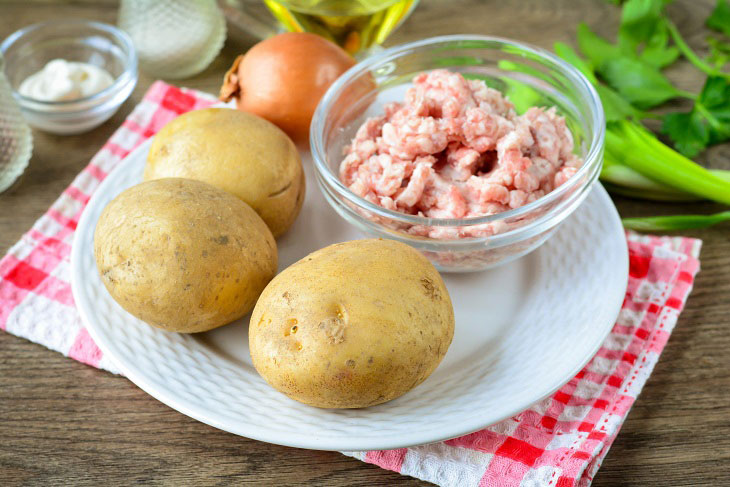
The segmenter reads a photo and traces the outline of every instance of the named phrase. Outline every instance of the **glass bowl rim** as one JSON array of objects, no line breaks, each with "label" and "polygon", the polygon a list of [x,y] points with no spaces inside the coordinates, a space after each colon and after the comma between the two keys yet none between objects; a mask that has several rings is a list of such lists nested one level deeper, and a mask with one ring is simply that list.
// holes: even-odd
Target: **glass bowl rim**
[{"label": "glass bowl rim", "polygon": [[[605,136],[605,116],[599,96],[590,82],[577,68],[544,49],[514,40],[495,36],[473,35],[446,35],[428,38],[391,47],[358,63],[349,69],[332,84],[320,101],[314,113],[310,130],[310,145],[316,171],[322,180],[342,196],[359,207],[364,208],[379,216],[405,223],[427,226],[448,227],[478,225],[523,216],[558,199],[578,184],[584,176],[601,163]],[[526,205],[491,215],[459,219],[443,218],[435,218],[406,214],[379,206],[359,196],[342,183],[326,162],[323,139],[326,117],[335,99],[341,94],[351,80],[374,68],[413,52],[420,51],[445,43],[451,43],[461,41],[478,41],[519,48],[540,58],[544,58],[556,65],[574,86],[583,91],[582,95],[588,100],[594,129],[587,154],[582,165],[574,175],[556,189]],[[593,183],[593,178],[588,178],[585,185]]]},{"label": "glass bowl rim", "polygon": [[[17,30],[4,39],[0,45],[0,54],[4,54],[12,45],[21,42],[23,38],[29,34],[43,29],[47,27],[56,27],[64,25],[81,25],[94,28],[105,32],[115,39],[118,44],[123,46],[128,54],[125,58],[124,71],[114,79],[113,83],[106,88],[94,94],[84,97],[71,100],[59,101],[45,101],[23,95],[11,86],[14,96],[25,110],[29,108],[39,112],[36,107],[46,107],[50,108],[65,107],[72,107],[78,104],[83,104],[100,100],[104,101],[108,96],[123,89],[126,85],[137,77],[137,57],[136,50],[130,37],[122,30],[110,24],[82,19],[59,19],[61,20],[39,22]],[[27,106],[33,104],[33,109]]]}]

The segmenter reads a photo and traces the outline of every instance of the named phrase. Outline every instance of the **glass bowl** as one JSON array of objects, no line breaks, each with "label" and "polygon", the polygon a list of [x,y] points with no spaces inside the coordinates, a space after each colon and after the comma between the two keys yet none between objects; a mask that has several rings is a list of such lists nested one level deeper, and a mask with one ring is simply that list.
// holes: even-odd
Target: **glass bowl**
[{"label": "glass bowl", "polygon": [[[391,48],[361,62],[346,72],[333,84],[319,103],[311,124],[310,141],[317,182],[326,199],[341,217],[368,235],[402,241],[421,251],[441,271],[478,271],[505,263],[531,252],[545,242],[586,197],[601,169],[604,143],[605,121],[599,97],[589,82],[578,70],[547,51],[511,40],[477,35],[456,35],[431,38]],[[524,206],[493,215],[462,219],[442,219],[406,214],[384,208],[370,202],[352,192],[339,180],[339,166],[343,158],[343,152],[367,117],[382,114],[384,103],[402,101],[414,75],[437,68],[443,68],[462,73],[467,78],[484,80],[488,85],[531,105],[555,106],[573,134],[576,152],[585,162],[570,179],[548,194]],[[466,234],[488,227],[493,235],[467,238],[430,238],[413,234]],[[515,102],[518,114],[526,109]]]},{"label": "glass bowl", "polygon": [[[73,134],[85,132],[99,125],[111,117],[131,94],[138,80],[136,53],[129,37],[121,30],[113,26],[97,22],[78,20],[57,20],[31,25],[13,33],[0,44],[0,48],[5,58],[5,71],[16,99],[27,122],[38,129],[59,134]],[[84,62],[104,68],[114,79],[113,84],[94,95],[70,101],[43,101],[23,96],[17,91],[21,83],[29,76],[39,71],[50,61],[59,58],[72,61]]]}]

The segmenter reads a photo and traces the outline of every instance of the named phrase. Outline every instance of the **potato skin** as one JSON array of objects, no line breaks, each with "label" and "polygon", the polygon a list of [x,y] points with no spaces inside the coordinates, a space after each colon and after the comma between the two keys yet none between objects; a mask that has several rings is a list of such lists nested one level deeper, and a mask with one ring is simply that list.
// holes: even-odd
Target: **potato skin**
[{"label": "potato skin", "polygon": [[313,406],[325,408],[358,408],[382,403],[400,396],[425,380],[441,362],[453,338],[454,318],[452,303],[441,276],[425,257],[407,245],[390,240],[368,239],[334,244],[313,253],[284,270],[268,284],[254,308],[249,329],[249,345],[254,366],[268,383],[291,398]]},{"label": "potato skin", "polygon": [[167,178],[141,183],[124,191],[111,201],[103,211],[95,229],[94,250],[98,270],[105,286],[115,300],[128,312],[151,325],[170,331],[191,333],[209,330],[228,323],[245,315],[254,305],[260,293],[275,274],[277,267],[277,251],[274,238],[262,219],[245,203],[227,192],[199,181],[177,178]]},{"label": "potato skin", "polygon": [[276,238],[284,233],[294,222],[301,208],[305,193],[305,181],[300,156],[294,144],[286,134],[273,124],[252,114],[225,108],[210,108],[183,113],[163,127],[155,137],[151,146],[144,174],[144,181],[167,177],[182,177],[203,181],[230,192],[251,206],[262,217]]}]

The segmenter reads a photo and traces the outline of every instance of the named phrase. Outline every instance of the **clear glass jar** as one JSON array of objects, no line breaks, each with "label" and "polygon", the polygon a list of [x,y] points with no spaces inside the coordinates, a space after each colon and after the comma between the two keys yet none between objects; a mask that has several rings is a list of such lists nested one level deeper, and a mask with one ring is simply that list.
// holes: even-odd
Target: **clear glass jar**
[{"label": "clear glass jar", "polygon": [[122,0],[120,4],[118,26],[129,34],[137,51],[140,69],[148,75],[171,79],[190,77],[204,70],[213,60],[221,49],[226,36],[225,18],[214,0]]},{"label": "clear glass jar", "polygon": [[[440,271],[477,271],[505,263],[531,252],[545,242],[585,198],[599,174],[603,159],[605,120],[600,99],[588,80],[571,65],[545,50],[510,40],[484,36],[455,35],[431,38],[391,48],[362,61],[342,75],[329,89],[320,102],[312,120],[310,142],[318,183],[327,200],[340,216],[357,228],[370,235],[398,240],[423,252]],[[462,219],[440,219],[402,213],[378,206],[357,195],[341,182],[338,175],[344,147],[349,144],[358,128],[367,117],[382,114],[385,103],[402,99],[414,76],[437,68],[443,68],[462,73],[465,77],[484,80],[488,85],[509,95],[509,89],[531,90],[534,106],[554,106],[565,119],[575,141],[575,150],[584,162],[578,171],[558,188],[529,204],[494,215]],[[487,236],[444,239],[418,236],[424,234],[442,233],[447,235],[476,233],[486,226],[494,231]]]},{"label": "clear glass jar", "polygon": [[32,138],[30,129],[25,122],[12,94],[12,89],[4,73],[4,60],[0,52],[0,192],[4,191],[10,187],[24,171],[28,164],[32,151]]}]

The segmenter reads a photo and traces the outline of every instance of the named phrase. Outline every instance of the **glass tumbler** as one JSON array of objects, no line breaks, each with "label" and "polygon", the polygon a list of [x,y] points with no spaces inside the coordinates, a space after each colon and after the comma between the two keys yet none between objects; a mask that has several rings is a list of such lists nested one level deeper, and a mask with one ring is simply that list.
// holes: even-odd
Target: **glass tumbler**
[{"label": "glass tumbler", "polygon": [[149,75],[172,79],[178,79],[192,76],[200,72],[210,64],[221,49],[226,36],[226,26],[223,14],[214,0],[122,0],[120,4],[118,26],[129,34],[137,51],[140,69]]},{"label": "glass tumbler", "polygon": [[26,124],[12,95],[12,90],[4,72],[4,60],[0,53],[0,192],[8,189],[23,172],[27,166],[32,152],[32,140],[30,128]]}]

